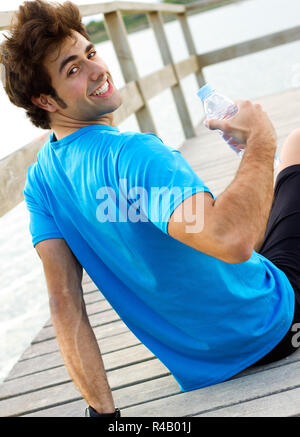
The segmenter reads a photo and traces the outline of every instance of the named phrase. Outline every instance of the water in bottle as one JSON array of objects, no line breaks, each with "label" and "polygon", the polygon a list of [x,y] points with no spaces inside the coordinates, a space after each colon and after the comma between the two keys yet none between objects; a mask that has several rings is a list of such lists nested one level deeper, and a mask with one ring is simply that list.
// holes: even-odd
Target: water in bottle
[{"label": "water in bottle", "polygon": [[[210,119],[229,119],[233,117],[238,111],[238,107],[233,101],[228,98],[216,92],[208,83],[197,92],[197,94],[203,102],[205,114]],[[235,139],[225,134],[220,130],[218,131],[231,148],[232,148],[241,158],[244,152],[244,145]],[[276,154],[275,159],[275,169],[280,161],[278,156]]]}]

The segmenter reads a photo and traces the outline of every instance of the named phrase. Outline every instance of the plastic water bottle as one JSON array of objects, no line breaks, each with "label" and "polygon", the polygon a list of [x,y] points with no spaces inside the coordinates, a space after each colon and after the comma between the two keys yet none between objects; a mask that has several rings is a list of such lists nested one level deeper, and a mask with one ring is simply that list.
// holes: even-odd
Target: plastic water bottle
[{"label": "plastic water bottle", "polygon": [[[233,101],[228,98],[216,92],[208,83],[197,92],[197,94],[203,102],[205,114],[206,114],[207,118],[220,120],[223,119],[229,119],[233,117],[238,111],[238,107]],[[231,137],[225,134],[221,130],[217,130],[230,147],[242,158],[244,151],[244,145],[238,141]],[[274,164],[276,168],[280,161],[278,155],[276,155]]]}]

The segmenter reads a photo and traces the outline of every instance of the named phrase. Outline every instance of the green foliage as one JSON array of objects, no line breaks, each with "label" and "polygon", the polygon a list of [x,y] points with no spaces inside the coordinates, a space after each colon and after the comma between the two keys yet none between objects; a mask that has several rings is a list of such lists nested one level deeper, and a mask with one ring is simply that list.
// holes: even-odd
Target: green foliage
[{"label": "green foliage", "polygon": [[[125,25],[129,27],[137,27],[139,24],[143,23],[147,23],[146,15],[142,14],[123,14],[123,17]],[[90,36],[92,36],[100,32],[104,32],[105,30],[105,26],[103,21],[91,21],[85,26],[87,31]]]},{"label": "green foliage", "polygon": [[[137,14],[122,14],[125,25],[128,33],[129,33],[149,27],[148,21],[146,15],[141,13]],[[104,21],[91,21],[85,26],[88,33],[90,37],[92,42],[95,44],[99,43],[108,39],[105,28]]]},{"label": "green foliage", "polygon": [[105,31],[104,21],[91,21],[85,26],[88,33],[91,35],[96,34],[94,33]]},{"label": "green foliage", "polygon": [[139,22],[147,22],[147,19],[145,14],[123,14],[123,18],[126,26],[136,25]]}]

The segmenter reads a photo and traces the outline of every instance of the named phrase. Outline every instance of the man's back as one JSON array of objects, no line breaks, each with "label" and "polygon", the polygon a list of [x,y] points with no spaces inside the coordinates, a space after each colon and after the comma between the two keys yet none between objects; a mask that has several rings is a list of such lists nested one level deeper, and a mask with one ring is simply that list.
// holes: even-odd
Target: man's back
[{"label": "man's back", "polygon": [[31,228],[34,245],[46,238],[64,238],[73,253],[123,320],[134,333],[170,370],[183,390],[190,390],[222,381],[244,369],[269,352],[282,338],[292,322],[294,294],[286,276],[269,261],[254,251],[248,262],[230,264],[196,250],[170,237],[167,232],[167,224],[172,213],[183,200],[198,192],[206,191],[208,196],[213,196],[178,152],[163,145],[158,138],[150,134],[122,133],[112,126],[95,125],[83,128],[57,142],[53,140],[45,145],[39,154],[37,162],[29,169],[25,195],[31,214]]}]

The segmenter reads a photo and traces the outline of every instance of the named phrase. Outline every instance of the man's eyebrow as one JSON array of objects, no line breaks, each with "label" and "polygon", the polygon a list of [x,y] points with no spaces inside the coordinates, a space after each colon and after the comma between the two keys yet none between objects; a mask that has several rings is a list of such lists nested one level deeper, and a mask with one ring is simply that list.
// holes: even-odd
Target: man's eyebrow
[{"label": "man's eyebrow", "polygon": [[[70,56],[69,56],[62,61],[59,68],[59,73],[61,73],[65,66],[69,63],[77,59],[79,57],[76,55],[72,55]],[[93,45],[92,43],[88,45],[85,50],[85,53],[88,53],[93,47],[94,49],[94,43]]]}]

